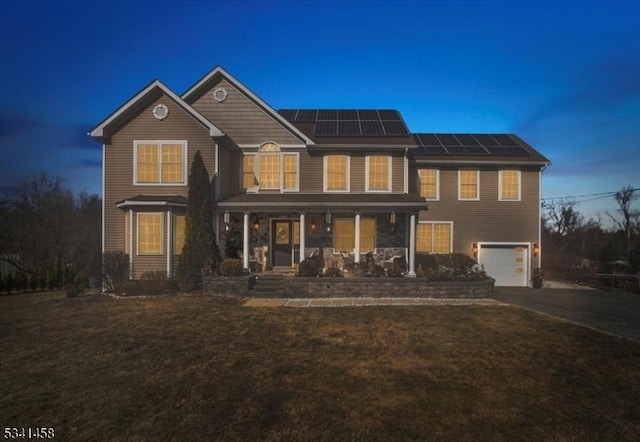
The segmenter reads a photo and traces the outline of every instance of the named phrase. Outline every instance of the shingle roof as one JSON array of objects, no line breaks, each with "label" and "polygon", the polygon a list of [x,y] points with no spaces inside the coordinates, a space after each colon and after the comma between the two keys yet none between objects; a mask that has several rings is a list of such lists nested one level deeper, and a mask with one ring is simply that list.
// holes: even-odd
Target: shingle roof
[{"label": "shingle roof", "polygon": [[318,194],[278,193],[266,194],[244,193],[227,198],[216,203],[221,208],[242,210],[247,209],[258,210],[291,209],[301,210],[301,209],[338,212],[369,211],[374,212],[383,209],[390,211],[403,212],[427,209],[427,204],[424,199],[415,194],[384,193],[380,194],[372,193],[328,193]]}]

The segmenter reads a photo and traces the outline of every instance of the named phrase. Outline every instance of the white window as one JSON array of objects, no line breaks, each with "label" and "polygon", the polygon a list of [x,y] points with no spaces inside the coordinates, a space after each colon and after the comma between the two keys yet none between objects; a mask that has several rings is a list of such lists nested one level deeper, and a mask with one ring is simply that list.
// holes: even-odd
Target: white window
[{"label": "white window", "polygon": [[420,196],[428,200],[439,200],[439,169],[418,169],[419,179],[419,188]]},{"label": "white window", "polygon": [[162,255],[162,213],[138,213],[137,232],[138,255]]},{"label": "white window", "polygon": [[[334,251],[338,253],[343,252],[351,253],[355,247],[355,218],[336,218],[334,222]],[[376,239],[376,218],[360,218],[360,253],[367,253],[375,251]]]},{"label": "white window", "polygon": [[477,169],[466,169],[458,171],[458,200],[480,200],[480,171]]},{"label": "white window", "polygon": [[326,155],[324,158],[324,192],[348,192],[350,188],[350,157],[346,155]]},{"label": "white window", "polygon": [[279,190],[283,192],[299,190],[299,153],[282,153],[279,147],[274,143],[264,143],[257,154],[246,154],[243,156],[242,177],[242,184],[244,189],[249,190]]},{"label": "white window", "polygon": [[134,184],[139,185],[187,185],[187,141],[134,141]]},{"label": "white window", "polygon": [[499,170],[499,201],[521,201],[521,170]]},{"label": "white window", "polygon": [[376,192],[391,192],[391,157],[389,156],[376,155],[366,156],[365,167],[365,173],[366,177],[365,186],[365,191]]},{"label": "white window", "polygon": [[452,222],[431,222],[425,223],[421,222],[416,227],[416,252],[439,253],[452,253]]}]

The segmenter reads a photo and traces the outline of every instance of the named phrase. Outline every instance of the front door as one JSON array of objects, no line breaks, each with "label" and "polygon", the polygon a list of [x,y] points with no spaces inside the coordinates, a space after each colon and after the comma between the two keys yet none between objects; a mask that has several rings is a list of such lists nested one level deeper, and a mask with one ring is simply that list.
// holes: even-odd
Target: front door
[{"label": "front door", "polygon": [[293,243],[292,220],[274,220],[272,223],[272,240],[273,260],[273,266],[284,266],[291,267],[292,265]]}]

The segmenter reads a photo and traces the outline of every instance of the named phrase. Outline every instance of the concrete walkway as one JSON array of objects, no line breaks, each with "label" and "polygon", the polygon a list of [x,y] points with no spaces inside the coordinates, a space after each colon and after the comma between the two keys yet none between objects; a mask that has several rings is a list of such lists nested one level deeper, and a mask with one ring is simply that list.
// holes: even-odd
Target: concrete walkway
[{"label": "concrete walkway", "polygon": [[249,298],[243,302],[243,306],[250,307],[284,307],[303,308],[326,307],[354,307],[377,306],[413,306],[436,305],[503,305],[494,299],[447,299],[425,298],[393,298],[389,297],[385,298],[363,297],[349,297],[347,298]]}]

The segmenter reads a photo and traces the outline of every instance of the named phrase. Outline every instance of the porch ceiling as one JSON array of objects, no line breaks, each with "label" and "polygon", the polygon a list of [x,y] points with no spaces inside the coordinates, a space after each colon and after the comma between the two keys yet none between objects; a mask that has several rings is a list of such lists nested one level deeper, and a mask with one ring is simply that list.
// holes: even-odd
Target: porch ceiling
[{"label": "porch ceiling", "polygon": [[267,211],[279,210],[310,211],[353,212],[354,210],[365,212],[395,211],[400,213],[427,210],[427,204],[425,200],[416,195],[391,193],[377,194],[372,193],[362,194],[299,194],[295,193],[283,194],[279,193],[267,194],[257,194],[248,193],[233,196],[217,202],[217,207],[230,210]]}]

